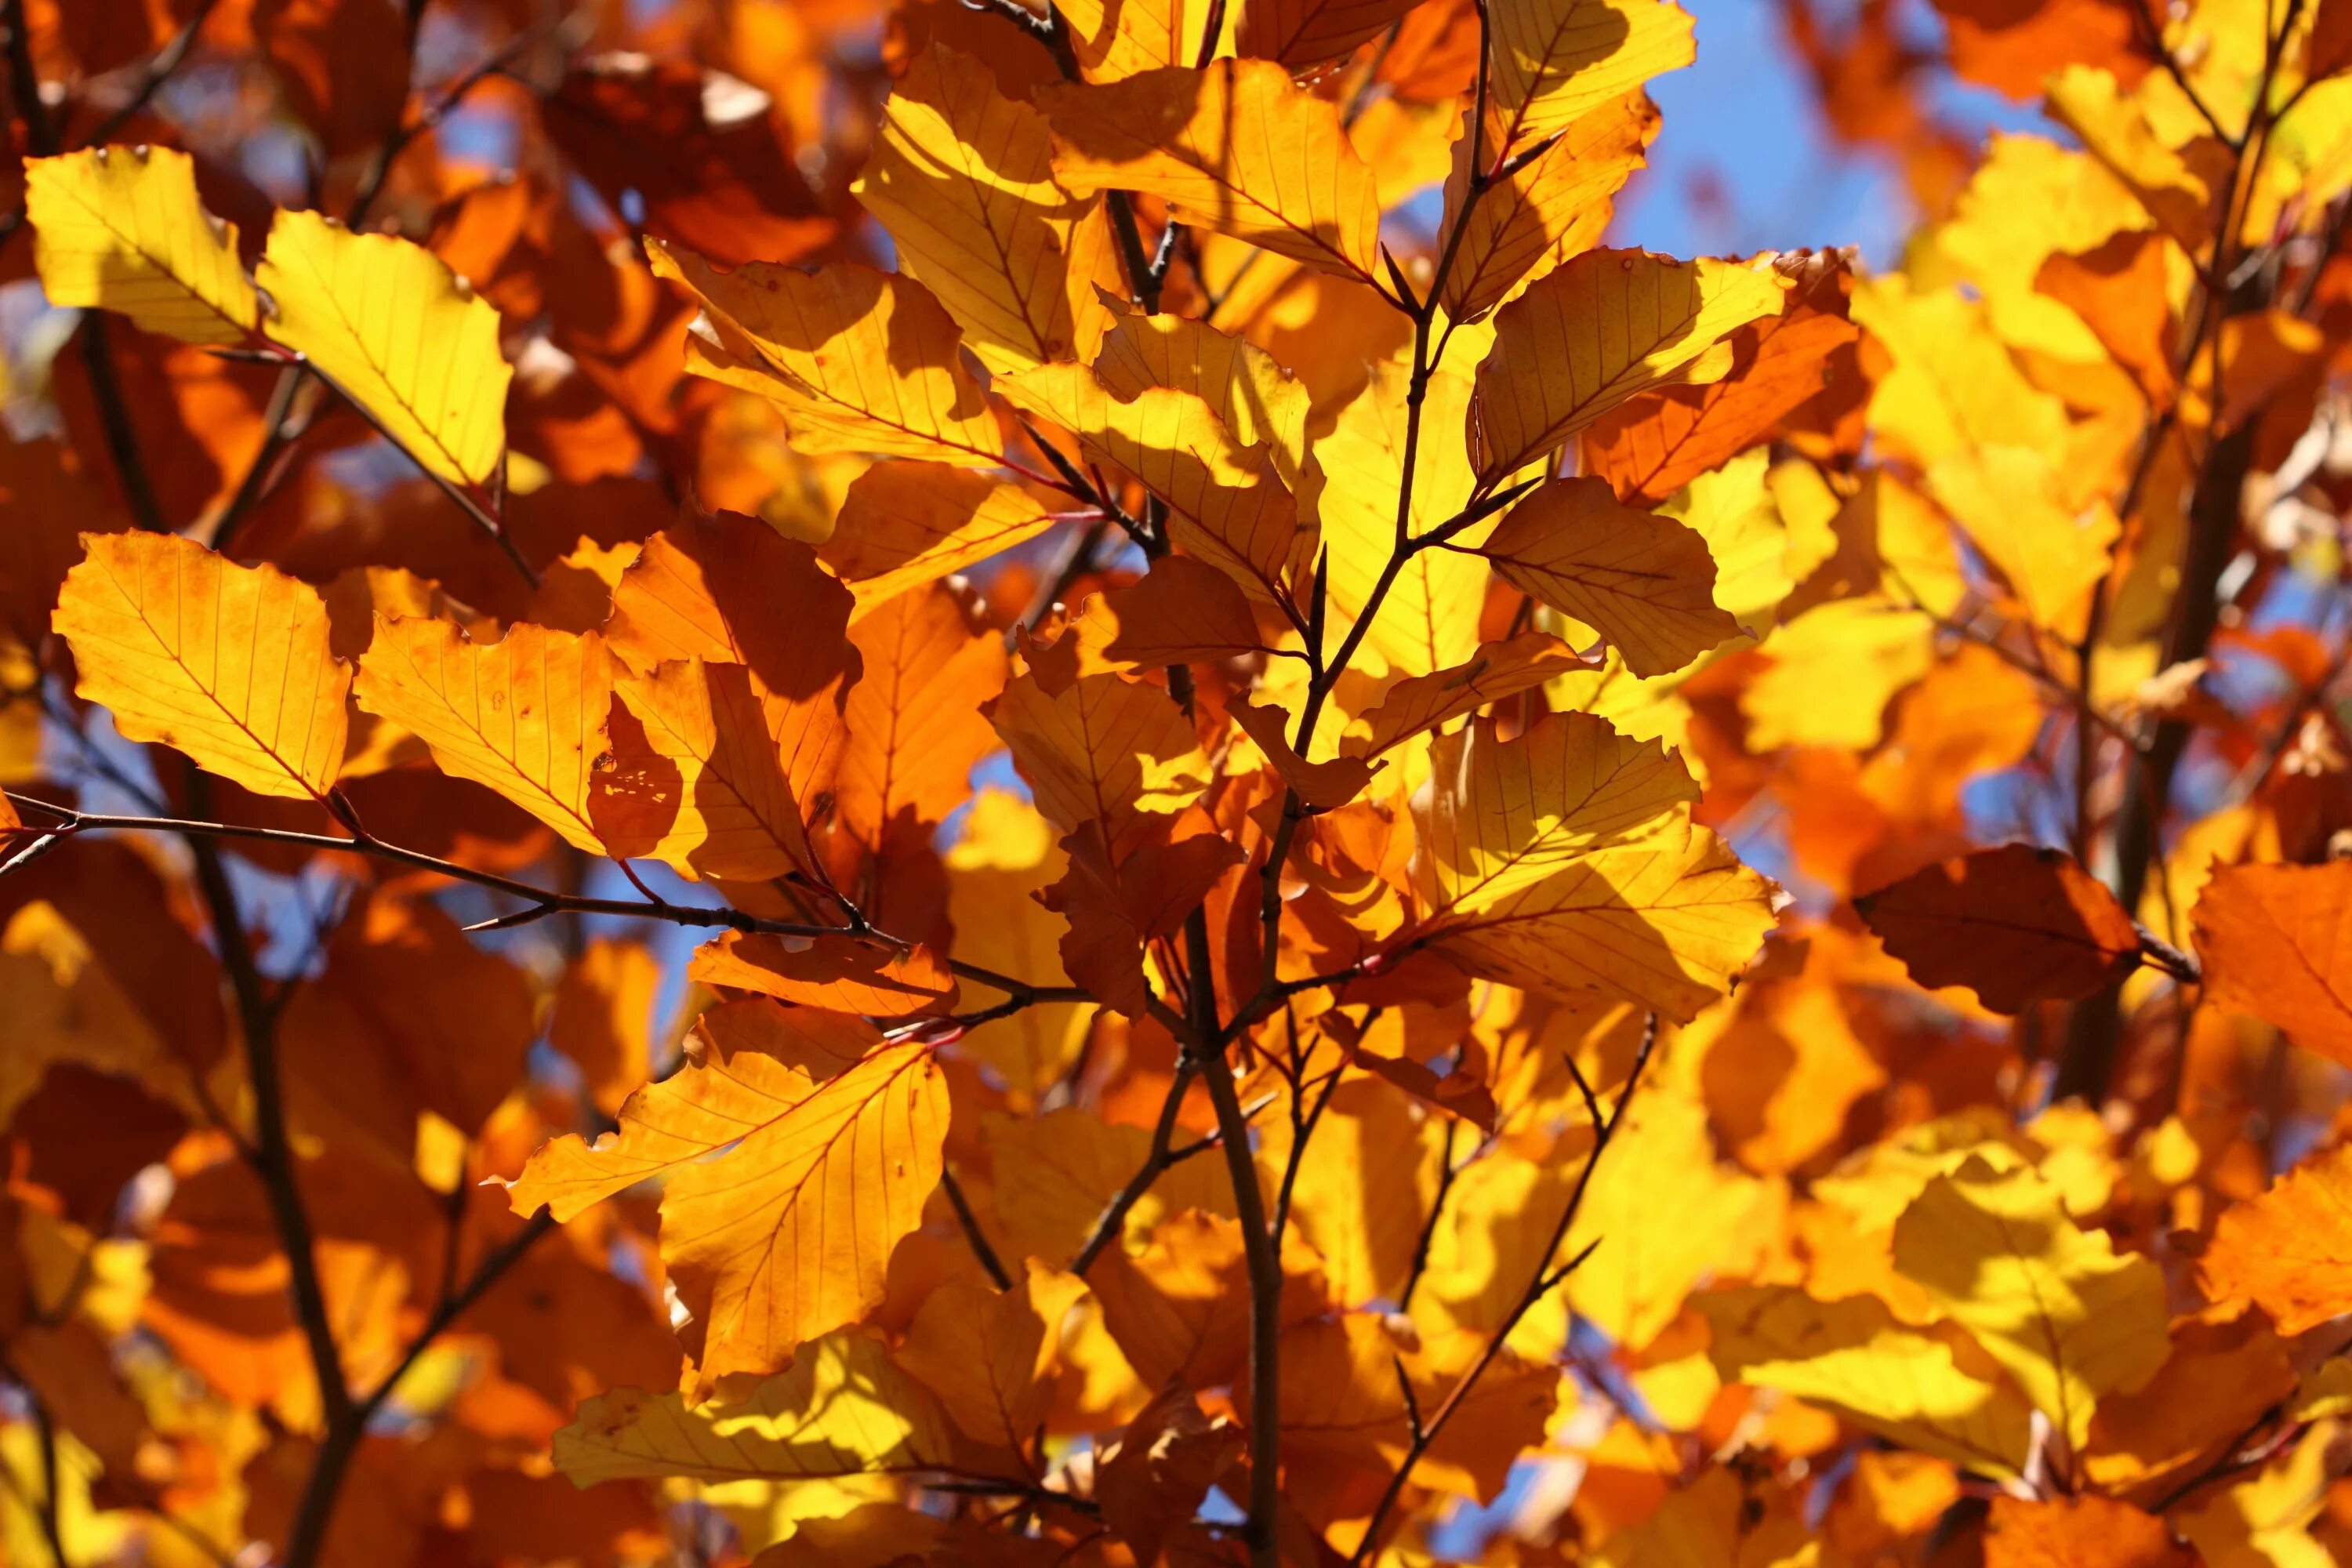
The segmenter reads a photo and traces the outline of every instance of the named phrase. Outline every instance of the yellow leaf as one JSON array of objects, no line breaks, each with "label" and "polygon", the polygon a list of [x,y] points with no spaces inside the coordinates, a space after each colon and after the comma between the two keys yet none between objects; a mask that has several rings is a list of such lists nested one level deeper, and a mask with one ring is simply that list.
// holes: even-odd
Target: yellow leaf
[{"label": "yellow leaf", "polygon": [[1447,913],[1434,926],[1432,946],[1474,973],[1516,985],[1556,994],[1594,991],[1649,1007],[1680,1023],[1727,991],[1774,924],[1772,884],[1746,867],[1708,829],[1694,827],[1685,842],[1601,850],[1477,910]]},{"label": "yellow leaf", "polygon": [[1711,1355],[1725,1379],[1776,1390],[1827,1409],[1898,1445],[1998,1475],[2021,1476],[2033,1446],[2032,1408],[1974,1347],[1952,1336],[1903,1327],[1875,1296],[1859,1296],[1822,1304],[1793,1286],[1761,1286],[1703,1293],[1691,1302],[1711,1325]]},{"label": "yellow leaf", "polygon": [[1150,820],[1180,811],[1200,795],[1210,779],[1207,759],[1182,712],[1163,690],[1108,674],[1085,676],[1059,693],[1049,693],[1033,673],[1013,679],[989,712],[1045,817],[1067,833],[1090,826],[1098,829],[1105,847],[1120,854],[1150,826]]},{"label": "yellow leaf", "polygon": [[1756,755],[1784,746],[1823,746],[1865,752],[1882,740],[1885,710],[1895,696],[1927,674],[1935,660],[1936,625],[1927,616],[1874,595],[1821,604],[1772,631],[1761,647],[1773,662],[1741,691],[1738,709],[1751,722],[1746,743]]},{"label": "yellow leaf", "polygon": [[[1486,186],[1468,215],[1440,296],[1450,319],[1472,322],[1601,237],[1612,216],[1613,196],[1645,159],[1646,147],[1661,125],[1657,111],[1642,94],[1630,94],[1618,101],[1600,104],[1568,126],[1559,140],[1534,161]],[[1470,190],[1470,137],[1457,141],[1441,234],[1450,234]],[[1490,115],[1493,127],[1477,150],[1490,163],[1499,151],[1505,127]]]},{"label": "yellow leaf", "polygon": [[665,1174],[661,1247],[680,1300],[695,1319],[684,1332],[706,1387],[730,1373],[778,1371],[805,1342],[860,1321],[880,1303],[890,1250],[920,1223],[920,1209],[940,1180],[948,1096],[927,1041],[886,1044],[869,1024],[846,1016],[750,1000],[723,1008],[698,1030],[698,1049],[688,1072],[636,1093],[623,1109],[620,1133],[592,1147],[574,1134],[541,1149],[509,1193],[518,1213],[547,1204],[560,1219],[648,1176]]},{"label": "yellow leaf", "polygon": [[1306,428],[1312,402],[1307,389],[1262,348],[1182,315],[1133,313],[1120,308],[1091,365],[1101,386],[1116,398],[1131,404],[1154,385],[1192,394],[1203,399],[1231,437],[1244,447],[1263,447],[1282,483],[1297,489],[1306,456]]},{"label": "yellow leaf", "polygon": [[899,1366],[929,1386],[957,1426],[973,1439],[1025,1453],[1047,1413],[1054,1391],[1051,1373],[1059,1357],[1063,1318],[1087,1289],[1079,1279],[1032,1259],[1014,1289],[1002,1292],[968,1280],[951,1280],[926,1297],[894,1358]]},{"label": "yellow leaf", "polygon": [[1090,456],[1128,470],[1172,509],[1171,531],[1186,552],[1219,566],[1261,601],[1272,602],[1303,563],[1295,559],[1304,542],[1293,498],[1263,451],[1241,445],[1202,395],[1171,387],[1149,385],[1131,399],[1115,395],[1086,367],[1055,363],[997,382],[996,386],[1012,403],[1052,420],[1076,436]]},{"label": "yellow leaf", "polygon": [[1585,668],[1584,662],[1556,637],[1530,632],[1504,642],[1481,645],[1474,657],[1462,665],[1396,681],[1365,719],[1366,735],[1347,737],[1342,748],[1346,755],[1373,757],[1419,734],[1505,698],[1553,680],[1568,671]]},{"label": "yellow leaf", "polygon": [[1301,90],[1283,66],[1272,60],[1220,59],[1199,70],[1176,66],[1100,85],[1055,85],[1038,89],[1036,100],[1053,122],[1055,174],[1065,187],[1085,195],[1106,189],[1150,192],[1169,201],[1176,219],[1232,236],[1300,262],[1369,280],[1375,275],[1379,205],[1372,173],[1346,138],[1336,104]]},{"label": "yellow leaf", "polygon": [[[1292,1221],[1322,1258],[1333,1304],[1352,1309],[1400,1295],[1412,1268],[1423,1226],[1438,1188],[1446,1142],[1442,1116],[1416,1116],[1409,1099],[1383,1082],[1354,1078],[1335,1087],[1299,1160],[1292,1188]],[[1257,1153],[1261,1171],[1278,1185],[1297,1139],[1286,1118],[1266,1118]]]},{"label": "yellow leaf", "polygon": [[1074,4],[1056,5],[1085,80],[1108,83],[1161,68],[1192,65],[1200,56],[1202,36],[1212,16],[1223,16],[1224,35],[1229,41],[1236,18],[1232,9],[1214,6],[1204,0],[1074,0]]},{"label": "yellow leaf", "polygon": [[353,234],[315,213],[279,211],[257,277],[275,307],[266,325],[269,337],[303,355],[313,368],[354,400],[388,436],[426,469],[454,482],[487,487],[496,474],[505,445],[504,404],[512,371],[499,353],[499,315],[428,250],[391,236]]},{"label": "yellow leaf", "polygon": [[1740,627],[1715,601],[1716,563],[1702,535],[1674,519],[1621,506],[1607,481],[1584,476],[1544,485],[1512,508],[1478,550],[1507,580],[1565,614],[1595,627],[1618,650],[1629,670],[1643,678],[1672,674],[1738,633]]},{"label": "yellow leaf", "polygon": [[2069,639],[2079,637],[2088,615],[2090,595],[2110,569],[2110,550],[2121,532],[2120,522],[2105,500],[2079,510],[2063,504],[2051,460],[2039,448],[1987,445],[1954,453],[1935,463],[1927,475],[1928,493],[1948,511],[2008,582],[2032,621]]},{"label": "yellow leaf", "polygon": [[583,1489],[612,1479],[674,1477],[706,1482],[763,1479],[812,1483],[839,1477],[949,1468],[956,1454],[954,1435],[920,1384],[894,1365],[881,1342],[855,1333],[837,1333],[803,1347],[789,1371],[766,1380],[742,1403],[694,1406],[683,1394],[624,1388],[583,1400],[572,1423],[555,1434],[553,1466]]},{"label": "yellow leaf", "polygon": [[2169,1353],[2168,1318],[2163,1273],[2146,1257],[2117,1254],[2105,1233],[2083,1230],[2066,1214],[2054,1189],[2031,1168],[1998,1169],[1973,1156],[1952,1173],[1934,1178],[1895,1225],[1893,1258],[1897,1270],[1925,1289],[1946,1317],[1968,1330],[2078,1448],[2086,1440],[2095,1403],[2105,1393],[2135,1391],[2153,1376]]},{"label": "yellow leaf", "polygon": [[1254,58],[1278,59],[1295,68],[1318,64],[1344,56],[1378,36],[1412,7],[1409,0],[1255,0],[1241,9],[1238,53]]},{"label": "yellow leaf", "polygon": [[[1393,360],[1375,364],[1364,391],[1341,412],[1335,428],[1316,443],[1301,508],[1318,517],[1327,549],[1330,606],[1350,622],[1362,615],[1395,547],[1410,417],[1406,403],[1410,368]],[[1439,547],[1412,552],[1394,579],[1365,639],[1394,673],[1418,677],[1461,664],[1475,654],[1489,570],[1476,555]],[[1464,440],[1470,385],[1460,376],[1442,373],[1429,379],[1421,416],[1407,531],[1414,538],[1444,526],[1460,512],[1477,487]]]},{"label": "yellow leaf", "polygon": [[53,617],[54,627],[75,649],[79,694],[110,708],[123,736],[173,745],[206,769],[262,795],[301,799],[321,797],[337,776],[345,744],[351,670],[331,654],[327,608],[316,590],[267,564],[242,567],[184,538],[141,533],[84,534],[85,559],[68,574]]},{"label": "yellow leaf", "polygon": [[574,637],[521,622],[496,645],[477,645],[455,624],[444,620],[376,617],[374,637],[362,659],[354,689],[363,709],[400,725],[424,740],[440,771],[487,785],[545,823],[578,848],[602,856],[606,848],[591,816],[590,800],[599,762],[606,756],[606,728],[615,662],[596,633]]},{"label": "yellow leaf", "polygon": [[807,454],[850,452],[923,458],[967,467],[994,467],[1002,461],[1003,442],[979,388],[958,361],[961,332],[920,283],[850,264],[835,264],[813,274],[790,267],[754,262],[723,274],[684,247],[646,241],[653,271],[688,289],[704,309],[698,334],[688,339],[688,370],[772,399],[784,409],[792,446]]},{"label": "yellow leaf", "polygon": [[1058,520],[1022,486],[939,464],[902,462],[878,463],[853,482],[841,504],[832,537],[818,548],[819,558],[847,584],[855,599],[854,621],[916,586],[940,580],[1036,536]]},{"label": "yellow leaf", "polygon": [[237,257],[237,231],[202,208],[190,155],[174,149],[115,146],[26,161],[26,216],[35,228],[35,261],[46,297],[57,308],[96,307],[121,311],[142,329],[193,343],[235,343],[250,336],[258,312],[257,295]]},{"label": "yellow leaf", "polygon": [[1601,1161],[1562,1252],[1572,1258],[1589,1246],[1595,1247],[1566,1283],[1568,1300],[1577,1313],[1630,1350],[1646,1346],[1677,1316],[1690,1290],[1713,1272],[1735,1272],[1749,1265],[1759,1239],[1756,1213],[1764,1188],[1756,1179],[1718,1162],[1706,1109],[1696,1099],[1662,1082],[1641,1086]]},{"label": "yellow leaf", "polygon": [[923,284],[963,327],[967,344],[991,371],[1004,372],[1074,356],[1076,344],[1065,247],[1081,205],[1053,182],[1049,127],[1036,109],[1001,95],[987,68],[935,42],[914,57],[891,89],[871,156],[852,192],[892,236],[901,273]]},{"label": "yellow leaf", "polygon": [[1415,816],[1439,908],[1474,911],[1564,869],[1581,856],[1679,831],[1699,791],[1677,756],[1653,742],[1634,741],[1590,714],[1549,714],[1516,737],[1505,741],[1492,720],[1478,719],[1432,742],[1431,792]]},{"label": "yellow leaf", "polygon": [[1874,387],[1868,417],[1874,437],[1887,442],[1891,452],[1927,467],[1967,446],[1994,442],[2051,451],[2063,449],[2069,420],[2060,400],[2032,385],[1989,323],[1984,304],[1965,298],[1958,288],[1914,292],[1906,278],[1898,273],[1857,279],[1851,305],[1852,319],[1884,346],[1895,363]]},{"label": "yellow leaf", "polygon": [[696,659],[664,661],[650,677],[624,677],[615,687],[628,717],[615,716],[610,727],[614,765],[600,780],[591,812],[600,833],[615,857],[658,858],[688,873],[751,882],[799,872],[819,881],[825,879],[812,853],[799,804],[769,731],[761,687],[746,666]]},{"label": "yellow leaf", "polygon": [[1689,65],[1696,57],[1691,17],[1667,0],[1500,0],[1493,11],[1492,91],[1505,125],[1504,147],[1515,153],[1569,125],[1585,111],[1641,86],[1654,76]]},{"label": "yellow leaf", "polygon": [[1727,334],[1782,307],[1783,282],[1771,272],[1713,258],[1684,263],[1639,250],[1585,252],[1535,285],[1495,317],[1495,346],[1476,374],[1480,480],[1491,488],[1530,461],[1544,457],[1627,397],[1662,384],[1718,381],[1732,366]]}]

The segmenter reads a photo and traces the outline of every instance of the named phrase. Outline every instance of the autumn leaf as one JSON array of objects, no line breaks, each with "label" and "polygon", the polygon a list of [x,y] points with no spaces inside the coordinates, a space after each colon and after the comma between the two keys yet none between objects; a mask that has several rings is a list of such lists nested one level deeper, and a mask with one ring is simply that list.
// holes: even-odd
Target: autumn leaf
[{"label": "autumn leaf", "polygon": [[1073,355],[1077,342],[1073,307],[1082,302],[1099,315],[1089,288],[1081,301],[1068,277],[1068,247],[1079,205],[1053,181],[1050,135],[1045,117],[1028,105],[1002,96],[978,62],[935,46],[916,58],[894,84],[876,150],[852,191],[889,231],[897,246],[901,273],[922,283],[965,329],[966,342],[992,371],[1013,371]]},{"label": "autumn leaf", "polygon": [[1337,107],[1295,87],[1287,70],[1274,61],[1223,59],[1199,69],[1174,66],[1109,83],[1046,88],[1037,98],[1055,132],[1054,170],[1061,184],[1073,191],[1149,190],[1170,200],[1178,217],[1313,266],[1367,279],[1375,277],[1379,208],[1371,174],[1341,130]]},{"label": "autumn leaf", "polygon": [[428,470],[456,482],[487,487],[496,475],[505,447],[504,404],[512,372],[499,349],[499,314],[428,251],[391,236],[354,234],[313,213],[280,212],[271,232],[257,280],[274,304],[266,331],[352,398],[386,435]]},{"label": "autumn leaf", "polygon": [[1454,167],[1446,184],[1446,232],[1461,216],[1462,237],[1441,296],[1450,315],[1464,321],[1478,321],[1518,290],[1599,241],[1607,227],[1613,196],[1641,165],[1660,123],[1656,110],[1639,94],[1630,94],[1616,102],[1598,105],[1576,118],[1532,162],[1508,170],[1470,199],[1475,172],[1468,164],[1474,151],[1489,159],[1503,157],[1507,127],[1496,118],[1475,146],[1466,133],[1456,142]]},{"label": "autumn leaf", "polygon": [[1110,675],[1087,675],[1059,692],[1050,692],[1034,672],[1013,679],[989,713],[1046,817],[1067,833],[1091,826],[1114,854],[1123,853],[1154,826],[1192,801],[1209,782],[1204,755],[1181,711],[1162,690]]},{"label": "autumn leaf", "polygon": [[591,817],[615,856],[659,858],[690,873],[753,882],[798,871],[814,880],[824,880],[812,852],[803,811],[770,733],[761,689],[746,666],[695,659],[665,661],[648,677],[622,677],[614,688],[625,710],[611,721],[610,763],[590,804]]},{"label": "autumn leaf", "polygon": [[212,216],[200,204],[192,159],[175,149],[117,146],[26,162],[26,216],[36,230],[35,261],[45,295],[56,307],[101,307],[124,313],[142,329],[194,343],[232,343],[250,337],[258,314],[257,298],[237,256],[237,229]]},{"label": "autumn leaf", "polygon": [[803,1343],[859,1321],[880,1301],[891,1248],[919,1223],[921,1205],[939,1181],[947,1097],[928,1042],[887,1043],[858,1021],[752,1002],[734,1004],[724,1021],[705,1026],[696,1065],[686,1074],[640,1091],[623,1108],[617,1139],[593,1148],[573,1136],[543,1148],[509,1191],[519,1214],[547,1206],[561,1220],[650,1175],[665,1175],[662,1254],[693,1321],[687,1332],[705,1387],[733,1373],[781,1371]]},{"label": "autumn leaf", "polygon": [[1755,1286],[1700,1294],[1692,1303],[1712,1326],[1711,1357],[1725,1377],[1776,1390],[1824,1407],[1896,1444],[1998,1474],[2022,1475],[2032,1446],[2032,1408],[1999,1373],[1999,1369],[1964,1340],[1901,1325],[1879,1299],[1865,1295],[1823,1303],[1791,1286]]},{"label": "autumn leaf", "polygon": [[830,539],[817,548],[820,560],[848,584],[856,602],[855,616],[862,616],[907,592],[1017,546],[1054,525],[1055,515],[1021,486],[942,465],[903,462],[871,467],[850,486]]},{"label": "autumn leaf", "polygon": [[404,617],[378,620],[353,688],[362,707],[422,737],[442,771],[488,786],[543,822],[577,847],[600,855],[606,849],[593,819],[591,800],[601,765],[609,766],[606,730],[616,663],[597,635],[568,636],[523,622],[495,645],[476,645],[451,621]]},{"label": "autumn leaf", "polygon": [[1566,126],[1590,109],[1663,73],[1690,64],[1695,57],[1691,18],[1668,0],[1503,0],[1494,15],[1493,93],[1507,125],[1501,149],[1515,152]]},{"label": "autumn leaf", "polygon": [[2147,1258],[2116,1253],[2105,1235],[2079,1228],[2063,1211],[2056,1190],[2029,1169],[1997,1170],[1974,1158],[1955,1172],[1933,1179],[1895,1225],[1892,1256],[1895,1268],[1926,1289],[1942,1313],[1964,1327],[2077,1446],[2087,1436],[2094,1407],[2104,1394],[2134,1391],[2152,1376],[2169,1352],[2162,1275]]},{"label": "autumn leaf", "polygon": [[2248,866],[2219,868],[2193,911],[2196,939],[2210,998],[2277,1025],[2297,1044],[2339,1059],[2352,1058],[2352,999],[2340,978],[2347,973],[2341,955],[2347,935],[2347,910],[2352,910],[2352,868],[2334,862],[2321,867]]},{"label": "autumn leaf", "polygon": [[1705,540],[1683,522],[1619,505],[1604,481],[1579,477],[1546,484],[1510,510],[1478,550],[1507,580],[1606,637],[1635,676],[1669,675],[1739,632],[1739,626],[1714,601],[1715,563]]},{"label": "autumn leaf", "polygon": [[1047,1412],[1054,1390],[1050,1375],[1059,1359],[1063,1320],[1086,1289],[1080,1279],[1032,1260],[1025,1278],[1013,1289],[998,1291],[967,1282],[950,1282],[927,1297],[893,1360],[935,1392],[950,1418],[972,1439],[1019,1453],[1034,1438]]},{"label": "autumn leaf", "polygon": [[1444,914],[1427,934],[1430,946],[1472,972],[1510,984],[1560,994],[1591,991],[1623,998],[1681,1022],[1728,990],[1774,924],[1773,889],[1706,828],[1692,828],[1685,840],[1602,850],[1574,860],[1559,871],[1470,910]]},{"label": "autumn leaf", "polygon": [[842,1332],[806,1347],[789,1371],[764,1382],[742,1403],[695,1407],[676,1392],[656,1394],[630,1387],[583,1400],[575,1419],[554,1436],[553,1463],[580,1488],[619,1479],[678,1477],[708,1481],[767,1479],[807,1481],[868,1474],[908,1473],[952,1468],[953,1434],[912,1378],[897,1369],[878,1341]]},{"label": "autumn leaf", "polygon": [[772,399],[783,408],[794,447],[805,453],[858,452],[929,459],[961,466],[992,467],[1001,459],[1002,442],[976,386],[954,357],[961,334],[954,321],[919,283],[852,265],[835,265],[814,274],[756,261],[724,274],[683,247],[649,244],[646,252],[656,273],[686,289],[702,306],[701,335],[688,339],[688,369]]},{"label": "autumn leaf", "polygon": [[1696,800],[1699,792],[1680,761],[1652,743],[1633,742],[1591,714],[1554,714],[1507,742],[1492,720],[1478,719],[1433,741],[1431,752],[1432,788],[1427,808],[1417,816],[1440,906],[1467,910],[1486,907],[1591,853],[1678,833],[1683,820],[1676,807]]},{"label": "autumn leaf", "polygon": [[2162,1521],[2127,1504],[2091,1494],[2043,1501],[2031,1501],[2006,1496],[1994,1498],[1985,1540],[1985,1561],[1989,1568],[2067,1568],[2092,1562],[2113,1564],[2115,1568],[2193,1568],[2204,1560],[2192,1548],[2177,1542]]},{"label": "autumn leaf", "polygon": [[2251,1299],[2267,1311],[2284,1334],[2295,1335],[2342,1314],[2352,1302],[2352,1229],[2346,1226],[2347,1198],[2352,1196],[2352,1152],[2341,1148],[2316,1154],[2295,1166],[2268,1191],[2226,1208],[2200,1259],[2199,1274],[2207,1292],[2217,1300]]},{"label": "autumn leaf", "polygon": [[2060,852],[2015,844],[1943,862],[1855,901],[1864,919],[1922,985],[1968,984],[1991,1008],[2015,1014],[2041,997],[2069,999],[2088,995],[2129,973],[2139,962],[2142,943],[2137,926],[2107,890]]},{"label": "autumn leaf", "polygon": [[1780,310],[1782,284],[1771,273],[1721,261],[1677,262],[1642,251],[1587,251],[1531,288],[1495,318],[1496,347],[1477,370],[1475,418],[1479,479],[1489,487],[1555,448],[1633,395],[1667,383],[1717,381],[1731,368],[1732,355],[1721,340],[1741,325]]},{"label": "autumn leaf", "polygon": [[83,535],[86,559],[68,574],[56,609],[55,628],[75,650],[80,695],[108,705],[124,736],[173,745],[204,767],[262,795],[301,799],[322,797],[341,764],[352,672],[331,653],[327,609],[316,591],[268,565],[238,566],[190,540],[142,534]]}]

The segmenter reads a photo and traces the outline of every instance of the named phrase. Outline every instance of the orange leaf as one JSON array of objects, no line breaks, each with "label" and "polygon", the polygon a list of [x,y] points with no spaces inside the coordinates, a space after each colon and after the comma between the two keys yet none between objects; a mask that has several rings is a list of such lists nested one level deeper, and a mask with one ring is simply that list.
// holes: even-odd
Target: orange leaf
[{"label": "orange leaf", "polygon": [[2218,869],[2197,904],[2192,920],[2210,999],[2253,1015],[2281,1028],[2298,1045],[2344,1062],[2352,1062],[2352,863],[2336,861],[2315,867],[2242,866]]},{"label": "orange leaf", "polygon": [[824,1007],[880,1018],[897,1018],[945,1011],[958,991],[953,976],[929,949],[919,947],[894,957],[887,949],[842,937],[805,938],[730,932],[696,951],[688,971],[690,978],[710,984],[761,993],[797,1005]]},{"label": "orange leaf", "polygon": [[1985,1568],[2194,1568],[2203,1561],[2195,1549],[2176,1541],[2163,1521],[2128,1504],[2090,1494],[2041,1501],[1996,1495],[1983,1542]]},{"label": "orange leaf", "polygon": [[2225,1209],[2198,1267],[2202,1288],[2216,1300],[2250,1299],[2270,1314],[2283,1334],[2294,1335],[2352,1310],[2352,1148],[2338,1148],[2313,1156],[2292,1170],[2267,1192]]}]

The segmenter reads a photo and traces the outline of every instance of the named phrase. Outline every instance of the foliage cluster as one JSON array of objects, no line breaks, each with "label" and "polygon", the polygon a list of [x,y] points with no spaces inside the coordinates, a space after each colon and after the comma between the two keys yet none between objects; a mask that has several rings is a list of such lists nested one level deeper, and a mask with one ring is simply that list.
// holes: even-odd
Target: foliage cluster
[{"label": "foliage cluster", "polygon": [[[7,0],[6,439],[0,461],[0,1556],[12,1564],[1231,1564],[1606,1563],[1630,1568],[2306,1568],[2352,1554],[2352,803],[2343,518],[2352,481],[2352,0],[1785,0],[1786,32],[1835,139],[1900,171],[1923,222],[1891,266],[1832,248],[1678,260],[1606,244],[1614,205],[1661,129],[1646,84],[1693,63],[1705,28],[1670,0]],[[2042,110],[2047,126],[1972,143],[1936,107],[1954,78]]]}]

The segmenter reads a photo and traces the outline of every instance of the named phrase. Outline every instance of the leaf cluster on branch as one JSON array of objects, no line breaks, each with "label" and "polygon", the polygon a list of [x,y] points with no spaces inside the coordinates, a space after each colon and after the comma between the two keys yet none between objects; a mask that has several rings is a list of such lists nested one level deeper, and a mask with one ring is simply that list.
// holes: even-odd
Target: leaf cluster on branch
[{"label": "leaf cluster on branch", "polygon": [[[2352,357],[2352,3],[2231,0],[1783,0],[1780,24],[1834,151],[1899,182],[1919,221],[1899,260],[1795,247],[1679,259],[1610,241],[1616,204],[1660,132],[1655,78],[1741,70],[1673,0],[900,0],[881,8],[784,0],[0,0],[16,168],[0,243],[8,401],[0,503],[0,1561],[113,1564],[1362,1565],[1601,1563],[1628,1568],[2305,1568],[2352,1548],[2352,739],[2344,732]],[[1952,117],[1956,80],[2041,108],[2048,128],[1976,138]]]}]

